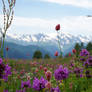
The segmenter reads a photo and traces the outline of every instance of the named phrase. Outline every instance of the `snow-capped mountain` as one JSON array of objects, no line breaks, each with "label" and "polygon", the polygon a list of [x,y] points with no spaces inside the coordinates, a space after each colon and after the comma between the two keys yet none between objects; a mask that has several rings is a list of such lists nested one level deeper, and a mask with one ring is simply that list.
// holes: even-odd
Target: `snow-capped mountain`
[{"label": "snow-capped mountain", "polygon": [[27,34],[20,35],[14,34],[9,34],[6,36],[7,40],[8,41],[23,45],[28,45],[36,43],[46,43],[53,44],[57,44],[58,37],[60,39],[61,43],[62,46],[72,44],[77,42],[81,42],[86,43],[90,41],[91,41],[92,36],[91,38],[91,36],[81,36],[83,35],[74,36],[70,34],[64,33],[59,34],[59,36],[57,36],[57,34],[52,33],[54,34],[46,34],[41,33],[33,35]]},{"label": "snow-capped mountain", "polygon": [[24,46],[29,45],[36,45],[47,49],[48,50],[52,50],[52,48],[55,50],[53,51],[57,50],[55,49],[54,48],[59,48],[58,47],[58,37],[60,40],[60,42],[62,49],[63,52],[67,51],[65,52],[69,51],[69,49],[74,47],[75,43],[77,43],[78,41],[78,43],[82,42],[86,44],[87,43],[92,40],[91,38],[92,38],[91,36],[84,36],[80,35],[76,36],[66,33],[63,33],[59,34],[59,36],[56,35],[58,34],[52,33],[54,34],[50,33],[52,34],[46,34],[41,33],[33,35],[28,34],[18,35],[16,34],[12,35],[14,34],[9,34],[6,36],[6,40],[10,42],[16,43],[22,45],[26,45]]}]

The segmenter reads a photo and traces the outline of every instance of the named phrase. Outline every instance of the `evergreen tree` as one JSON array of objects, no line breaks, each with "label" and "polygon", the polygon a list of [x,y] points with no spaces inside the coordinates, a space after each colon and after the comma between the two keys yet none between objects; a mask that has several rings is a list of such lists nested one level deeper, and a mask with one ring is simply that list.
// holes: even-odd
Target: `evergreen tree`
[{"label": "evergreen tree", "polygon": [[45,54],[44,58],[47,59],[49,59],[51,57],[47,54]]},{"label": "evergreen tree", "polygon": [[38,50],[34,52],[33,58],[40,59],[42,58],[42,53]]},{"label": "evergreen tree", "polygon": [[80,45],[82,50],[83,48],[84,50],[84,43],[82,41]]},{"label": "evergreen tree", "polygon": [[86,47],[87,50],[90,51],[92,50],[92,42],[89,42]]},{"label": "evergreen tree", "polygon": [[76,56],[78,56],[80,51],[81,51],[81,47],[79,43],[76,43],[74,49],[75,47],[76,52]]}]

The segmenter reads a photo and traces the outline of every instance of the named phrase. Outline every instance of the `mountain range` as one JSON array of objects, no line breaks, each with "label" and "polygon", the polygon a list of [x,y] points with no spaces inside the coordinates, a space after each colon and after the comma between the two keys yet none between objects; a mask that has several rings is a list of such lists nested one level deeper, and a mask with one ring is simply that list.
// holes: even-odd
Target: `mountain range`
[{"label": "mountain range", "polygon": [[[5,46],[8,46],[10,49],[9,57],[12,58],[32,58],[33,54],[36,50],[40,50],[43,54],[43,57],[45,54],[49,54],[51,57],[55,57],[54,56],[55,51],[59,51],[58,44],[58,38],[60,39],[60,44],[62,49],[63,55],[64,55],[69,52],[71,52],[75,45],[75,43],[79,43],[83,42],[85,45],[90,41],[92,41],[91,36],[84,36],[80,35],[76,36],[66,33],[65,33],[61,32],[63,33],[57,34],[60,36],[56,36],[58,35],[54,33],[49,34],[45,34],[41,33],[32,35],[28,34],[19,35],[17,34],[7,34],[6,38],[6,42]],[[25,55],[28,53],[30,55]]]}]

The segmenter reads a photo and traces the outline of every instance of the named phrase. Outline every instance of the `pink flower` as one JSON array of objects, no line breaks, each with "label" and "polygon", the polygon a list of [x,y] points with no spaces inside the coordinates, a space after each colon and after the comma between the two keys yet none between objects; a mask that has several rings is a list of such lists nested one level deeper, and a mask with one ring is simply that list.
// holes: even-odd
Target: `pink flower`
[{"label": "pink flower", "polygon": [[27,80],[30,80],[30,76],[27,76]]},{"label": "pink flower", "polygon": [[47,63],[47,68],[49,66]]},{"label": "pink flower", "polygon": [[76,49],[73,49],[72,52],[73,53],[75,54],[76,53]]},{"label": "pink flower", "polygon": [[30,80],[26,81],[22,81],[21,84],[21,88],[30,88],[31,86]]},{"label": "pink flower", "polygon": [[6,50],[8,53],[9,48],[7,46]]},{"label": "pink flower", "polygon": [[51,88],[51,82],[47,82],[45,85],[46,88],[49,89]]},{"label": "pink flower", "polygon": [[38,68],[36,68],[35,72],[37,73],[38,72]]},{"label": "pink flower", "polygon": [[56,51],[54,55],[54,56],[58,56],[58,51]]},{"label": "pink flower", "polygon": [[50,81],[52,74],[50,71],[47,71],[45,74],[48,81]]},{"label": "pink flower", "polygon": [[47,68],[45,66],[44,69],[45,73],[47,70]]},{"label": "pink flower", "polygon": [[44,66],[40,65],[40,69],[44,68],[42,67]]},{"label": "pink flower", "polygon": [[59,29],[60,31],[60,24],[57,24],[55,28],[57,32]]},{"label": "pink flower", "polygon": [[71,56],[71,53],[69,53],[69,56]]},{"label": "pink flower", "polygon": [[21,76],[22,75],[26,72],[25,71],[24,69],[20,71]]}]

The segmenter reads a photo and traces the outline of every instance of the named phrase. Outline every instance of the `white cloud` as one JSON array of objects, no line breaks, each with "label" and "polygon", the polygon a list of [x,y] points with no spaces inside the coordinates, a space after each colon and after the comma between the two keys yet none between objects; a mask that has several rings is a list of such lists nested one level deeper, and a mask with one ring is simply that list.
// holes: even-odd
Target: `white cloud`
[{"label": "white cloud", "polygon": [[70,5],[79,7],[88,8],[92,8],[92,0],[39,0],[42,1],[47,2],[60,4],[63,5]]},{"label": "white cloud", "polygon": [[92,23],[92,18],[88,18],[84,16],[79,16],[75,17],[69,17],[65,18],[61,21],[63,21],[62,25],[63,23],[63,29],[68,32],[75,34],[86,34],[84,35],[91,34],[92,32],[92,25],[91,27]]},{"label": "white cloud", "polygon": [[72,16],[68,17],[64,17],[60,19],[47,19],[33,18],[26,18],[16,17],[14,21],[13,20],[14,23],[12,24],[18,26],[22,27],[26,27],[27,29],[27,27],[33,30],[39,29],[40,30],[43,32],[54,32],[55,30],[55,25],[59,23],[60,25],[61,23],[61,29],[62,31],[74,34],[91,34],[92,32],[92,18],[90,18],[83,16]]},{"label": "white cloud", "polygon": [[54,25],[57,20],[49,20],[38,18],[26,18],[20,17],[16,17],[15,16],[13,25],[20,26],[33,27],[46,28],[48,27],[46,26],[51,26],[53,23]]},{"label": "white cloud", "polygon": [[[85,16],[72,16],[68,17],[64,17],[60,19],[46,19],[36,18],[32,18],[16,17],[14,18],[13,23],[11,27],[11,31],[12,29],[15,30],[17,31],[15,32],[19,32],[19,30],[23,30],[25,31],[23,32],[28,32],[28,34],[30,29],[31,31],[30,33],[34,32],[35,33],[43,32],[44,34],[44,32],[49,33],[53,33],[55,30],[55,25],[59,23],[60,25],[61,23],[61,31],[70,33],[71,34],[75,34],[73,35],[78,34],[83,34],[87,35],[88,33],[88,35],[92,34],[92,18],[89,18]],[[0,24],[2,24],[1,21]],[[23,31],[21,31],[22,34]],[[1,20],[1,15],[0,18]]]}]

